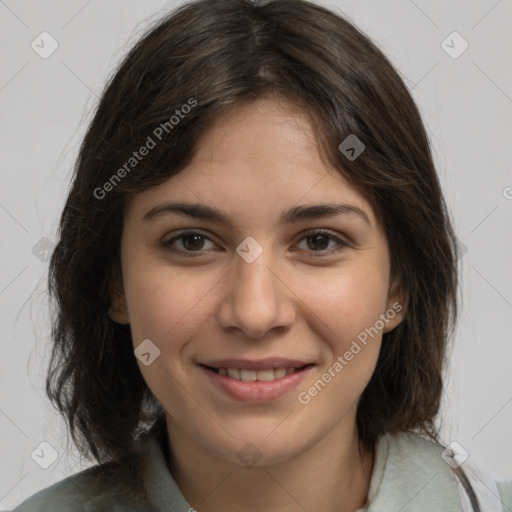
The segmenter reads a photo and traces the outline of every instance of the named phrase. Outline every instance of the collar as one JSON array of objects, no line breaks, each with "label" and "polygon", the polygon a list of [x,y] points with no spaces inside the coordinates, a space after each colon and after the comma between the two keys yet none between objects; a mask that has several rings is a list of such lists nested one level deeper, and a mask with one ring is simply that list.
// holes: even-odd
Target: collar
[{"label": "collar", "polygon": [[[461,512],[461,503],[456,481],[451,469],[441,456],[443,448],[412,432],[407,432],[394,435],[390,434],[383,435],[377,442],[375,461],[368,496],[368,505],[356,512],[379,512],[393,510],[405,512],[421,512],[435,510],[446,512]],[[194,510],[184,497],[169,471],[164,453],[167,436],[152,429],[143,439],[144,451],[144,465],[145,485],[149,501],[156,512],[190,512]]]}]

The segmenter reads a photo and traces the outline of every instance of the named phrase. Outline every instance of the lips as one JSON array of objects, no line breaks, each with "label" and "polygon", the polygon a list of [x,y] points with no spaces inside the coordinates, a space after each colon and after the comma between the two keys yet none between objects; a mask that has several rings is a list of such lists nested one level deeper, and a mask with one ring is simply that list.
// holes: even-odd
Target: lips
[{"label": "lips", "polygon": [[259,402],[279,398],[298,385],[308,371],[315,364],[302,361],[282,358],[270,358],[263,360],[257,360],[227,359],[211,361],[199,364],[203,371],[223,392],[239,401],[248,402]]}]

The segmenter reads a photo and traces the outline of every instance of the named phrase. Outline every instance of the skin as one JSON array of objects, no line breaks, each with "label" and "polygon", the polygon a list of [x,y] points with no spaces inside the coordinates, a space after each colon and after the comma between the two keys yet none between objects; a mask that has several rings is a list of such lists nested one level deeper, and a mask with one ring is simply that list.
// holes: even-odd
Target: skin
[{"label": "skin", "polygon": [[[119,323],[130,323],[134,348],[148,338],[160,349],[160,354],[148,367],[137,360],[141,372],[151,391],[166,410],[167,429],[171,451],[168,462],[170,471],[189,503],[202,512],[279,510],[286,511],[355,511],[365,504],[374,461],[374,452],[364,450],[359,442],[356,421],[357,402],[375,368],[383,333],[394,329],[404,318],[405,306],[306,406],[298,402],[298,392],[307,391],[366,328],[370,327],[396,302],[403,304],[399,283],[390,278],[389,249],[385,233],[368,201],[321,158],[308,118],[289,102],[261,99],[236,107],[224,114],[201,140],[191,164],[163,184],[130,197],[126,204],[121,246],[122,294],[114,296],[111,317]],[[275,400],[253,404],[238,402],[218,389],[196,363],[219,358],[262,359],[273,355],[315,363],[298,387]],[[144,222],[144,213],[164,202],[173,200],[206,204],[222,210],[234,224],[232,229],[218,222],[165,213]],[[369,224],[357,215],[341,215],[278,225],[280,213],[296,206],[341,202],[360,208],[368,216]],[[250,264],[240,257],[235,250],[247,236],[253,237],[264,251]],[[248,466],[237,454],[250,441],[260,457],[255,466]],[[200,230],[207,238],[178,238],[169,246],[162,245],[190,228]],[[318,241],[304,234],[306,230],[327,230],[331,236]]]}]

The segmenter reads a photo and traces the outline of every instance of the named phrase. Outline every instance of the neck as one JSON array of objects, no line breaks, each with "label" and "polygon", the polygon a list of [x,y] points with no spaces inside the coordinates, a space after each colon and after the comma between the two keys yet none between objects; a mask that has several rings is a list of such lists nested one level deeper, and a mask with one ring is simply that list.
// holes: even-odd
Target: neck
[{"label": "neck", "polygon": [[227,509],[231,512],[254,512],[267,509],[285,512],[303,512],[307,510],[321,510],[327,512],[355,512],[366,504],[374,462],[374,451],[366,449],[360,444],[356,426],[348,433],[333,431],[320,442],[281,462],[272,465],[248,467],[232,463],[207,450],[184,432],[168,417],[167,428],[172,451],[169,455],[169,470],[187,500],[194,508],[203,512],[219,512]]}]

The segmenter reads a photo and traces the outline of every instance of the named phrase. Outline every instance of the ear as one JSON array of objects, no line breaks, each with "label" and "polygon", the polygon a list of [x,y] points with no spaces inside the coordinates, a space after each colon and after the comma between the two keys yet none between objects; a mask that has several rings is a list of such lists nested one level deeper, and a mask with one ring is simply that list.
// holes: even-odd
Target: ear
[{"label": "ear", "polygon": [[120,266],[120,262],[116,262],[112,268],[108,280],[108,287],[111,304],[111,307],[109,308],[108,315],[114,322],[125,325],[130,323],[128,311],[124,291]]},{"label": "ear", "polygon": [[386,333],[391,331],[401,323],[405,317],[408,305],[408,294],[406,293],[399,277],[395,275],[391,279],[387,298],[385,315],[387,319],[383,332]]}]

